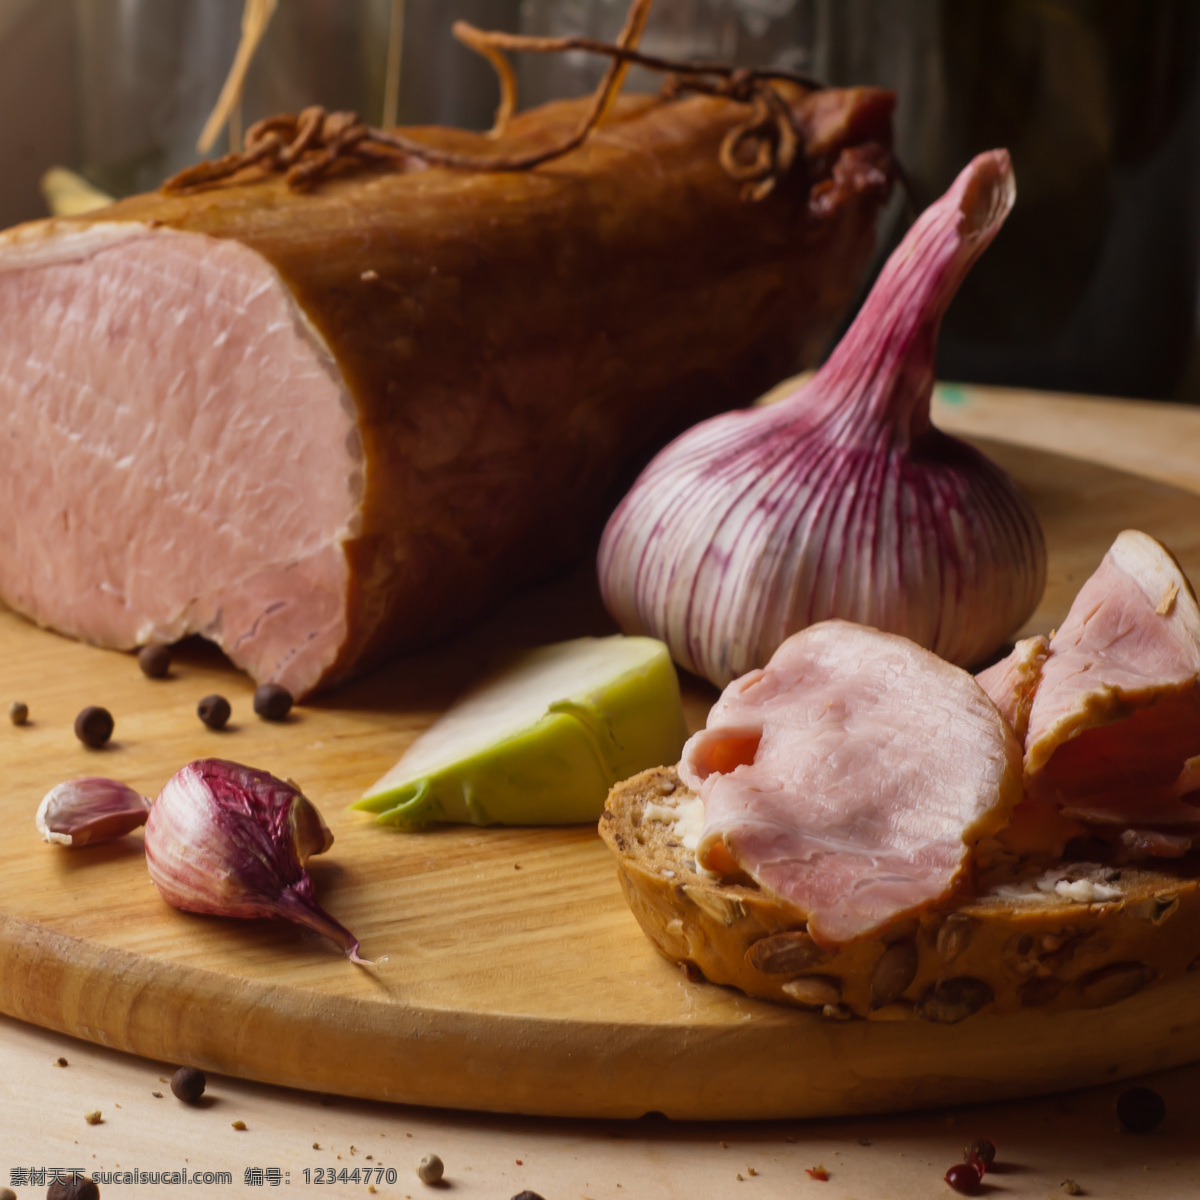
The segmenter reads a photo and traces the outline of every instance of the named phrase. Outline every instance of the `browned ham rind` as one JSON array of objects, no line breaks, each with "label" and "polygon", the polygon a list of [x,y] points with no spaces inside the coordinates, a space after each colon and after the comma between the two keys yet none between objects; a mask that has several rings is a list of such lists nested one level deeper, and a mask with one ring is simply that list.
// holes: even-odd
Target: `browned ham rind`
[{"label": "browned ham rind", "polygon": [[[874,220],[889,190],[891,94],[867,89],[791,95],[806,154],[768,200],[747,204],[718,162],[720,142],[746,111],[724,100],[630,98],[581,151],[534,171],[505,175],[382,165],[376,173],[339,176],[297,196],[277,176],[184,196],[142,195],[87,217],[22,226],[0,240],[0,597],[38,623],[117,649],[201,632],[259,680],[277,680],[301,696],[401,650],[451,632],[576,553],[596,526],[616,476],[685,424],[753,397],[819,351],[853,294],[872,246]],[[512,124],[508,144],[535,147],[576,126],[580,108],[572,102],[529,113]],[[496,142],[456,131],[420,130],[428,142],[493,153]]]}]

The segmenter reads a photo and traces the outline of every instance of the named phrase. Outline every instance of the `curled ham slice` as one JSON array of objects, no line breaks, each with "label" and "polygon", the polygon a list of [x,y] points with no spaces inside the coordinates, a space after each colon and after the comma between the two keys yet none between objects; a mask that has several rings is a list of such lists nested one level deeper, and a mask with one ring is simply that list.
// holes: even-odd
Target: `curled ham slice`
[{"label": "curled ham slice", "polygon": [[835,945],[875,934],[901,916],[925,909],[950,895],[967,867],[972,843],[1002,828],[1021,795],[1020,748],[1009,726],[973,677],[906,639],[842,621],[828,621],[810,627],[785,641],[766,666],[730,683],[709,715],[707,727],[686,743],[679,774],[704,799],[706,818],[698,852],[700,865],[728,871],[731,859],[766,891],[806,914],[810,936],[822,944]]},{"label": "curled ham slice", "polygon": [[1007,657],[975,675],[977,682],[994,702],[1011,726],[1020,742],[1024,742],[1034,695],[1040,678],[1042,665],[1048,653],[1049,641],[1044,635],[1038,635],[1018,642]]},{"label": "curled ham slice", "polygon": [[1168,550],[1143,532],[1123,531],[1077,596],[1063,624],[1051,640],[1030,711],[1024,765],[1030,796],[1058,803],[1067,815],[1095,822],[1130,825],[1200,826],[1200,774],[1193,760],[1200,754],[1200,609],[1185,574]]}]

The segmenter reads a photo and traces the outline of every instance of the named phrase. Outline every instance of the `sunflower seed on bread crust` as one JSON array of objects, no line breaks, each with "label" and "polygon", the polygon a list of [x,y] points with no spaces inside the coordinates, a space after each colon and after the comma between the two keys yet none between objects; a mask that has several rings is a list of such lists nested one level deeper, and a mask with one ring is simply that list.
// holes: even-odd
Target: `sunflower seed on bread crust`
[{"label": "sunflower seed on bread crust", "polygon": [[693,855],[670,820],[641,821],[644,805],[683,805],[696,798],[670,767],[645,772],[613,787],[599,831],[616,858],[620,887],[644,931],[666,959],[689,964],[709,982],[731,985],[753,996],[812,1011],[825,1007],[871,1019],[917,1019],[953,1023],[980,1014],[1036,1010],[1049,1013],[1106,1006],[1200,966],[1200,856],[1123,868],[1115,881],[1111,869],[1074,863],[1061,872],[1073,885],[1060,890],[1038,878],[899,919],[878,937],[823,949],[808,935],[805,914],[771,897],[751,882],[724,883],[697,871]]}]

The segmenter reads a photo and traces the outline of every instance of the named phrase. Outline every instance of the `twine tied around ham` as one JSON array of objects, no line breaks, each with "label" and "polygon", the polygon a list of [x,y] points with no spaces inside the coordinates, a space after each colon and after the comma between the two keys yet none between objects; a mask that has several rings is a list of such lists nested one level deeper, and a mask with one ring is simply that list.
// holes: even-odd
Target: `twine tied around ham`
[{"label": "twine tied around ham", "polygon": [[690,93],[704,94],[749,107],[750,115],[727,133],[720,148],[720,165],[741,187],[744,200],[764,199],[793,166],[800,140],[787,99],[774,84],[786,81],[815,91],[823,85],[803,75],[785,71],[738,68],[719,63],[678,61],[640,53],[637,48],[652,0],[633,0],[624,28],[615,44],[584,37],[532,37],[481,30],[461,20],[452,27],[456,38],[486,58],[497,72],[502,96],[490,137],[501,137],[517,107],[516,78],[506,52],[560,53],[577,50],[607,57],[610,61],[581,125],[555,145],[533,151],[472,154],[429,145],[398,130],[370,127],[354,112],[328,112],[319,106],[261,120],[247,131],[244,150],[184,169],[161,185],[166,194],[186,194],[222,184],[250,168],[284,174],[289,189],[307,191],[335,170],[352,171],[383,160],[413,160],[427,165],[484,172],[524,171],[568,155],[586,142],[610,111],[630,66],[636,65],[668,74],[661,94],[669,100]]}]

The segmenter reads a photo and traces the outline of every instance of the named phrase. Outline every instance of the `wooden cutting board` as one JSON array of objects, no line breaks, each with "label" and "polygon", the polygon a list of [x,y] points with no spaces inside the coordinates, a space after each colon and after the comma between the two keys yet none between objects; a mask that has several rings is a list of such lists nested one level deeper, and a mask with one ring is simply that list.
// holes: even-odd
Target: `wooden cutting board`
[{"label": "wooden cutting board", "polygon": [[[691,983],[654,953],[623,903],[608,853],[591,828],[494,830],[453,828],[401,835],[345,809],[501,648],[610,629],[586,569],[513,605],[484,628],[434,653],[393,665],[274,726],[252,716],[250,684],[213,651],[197,643],[181,649],[170,680],[146,681],[131,656],[95,650],[40,630],[0,608],[0,708],[19,698],[31,708],[29,727],[0,729],[0,1012],[151,1058],[302,1088],[419,1104],[555,1115],[636,1116],[651,1110],[682,1118],[834,1115],[1029,1094],[1133,1075],[1200,1057],[1200,972],[1113,1006],[1064,1016],[978,1017],[952,1027],[913,1022],[837,1022],[760,1003],[715,986]],[[328,942],[280,923],[223,920],[178,913],[162,903],[145,870],[140,837],[75,852],[42,844],[32,821],[39,799],[55,782],[89,773],[119,777],[150,795],[186,760],[220,755],[293,777],[319,805],[337,838],[332,851],[311,869],[323,904],[359,936],[375,970],[354,968]],[[1200,496],[1096,465],[1008,445],[985,444],[1026,487],[1044,524],[1050,551],[1050,583],[1029,631],[1053,627],[1118,530],[1136,526],[1164,540],[1200,580]],[[116,715],[115,741],[103,751],[87,751],[71,735],[73,715],[86,704],[104,704]],[[206,730],[194,716],[197,700],[217,690],[232,700],[235,718],[222,734]],[[699,726],[716,692],[695,682],[686,687],[690,724]]]}]

